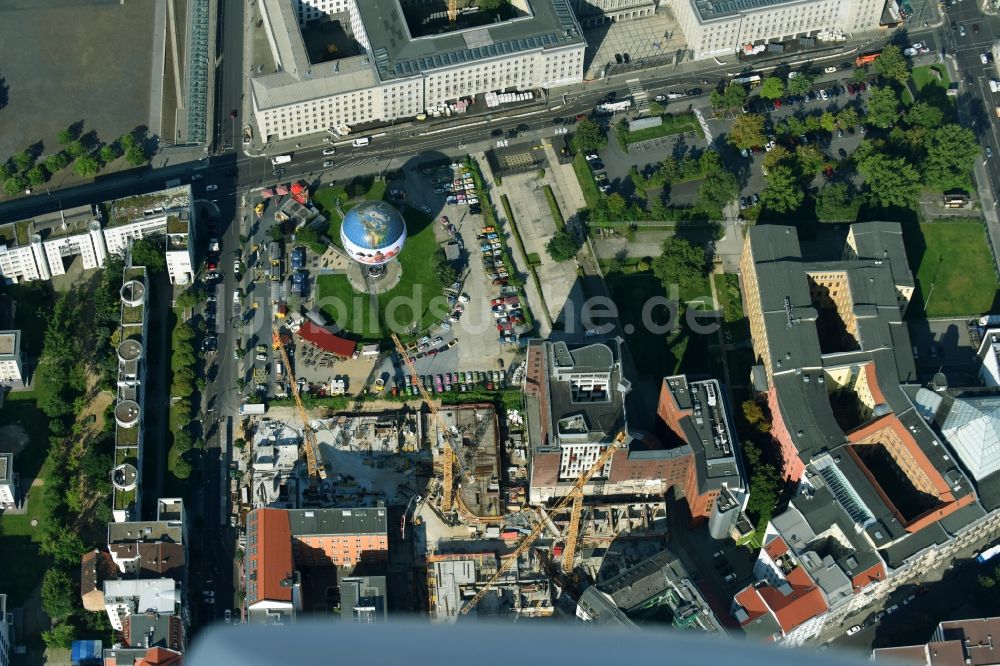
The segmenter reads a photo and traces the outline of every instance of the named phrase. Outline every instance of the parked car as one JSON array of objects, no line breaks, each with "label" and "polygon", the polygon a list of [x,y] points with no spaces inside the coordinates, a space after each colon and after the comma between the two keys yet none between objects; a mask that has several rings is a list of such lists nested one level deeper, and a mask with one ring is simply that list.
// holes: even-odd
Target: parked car
[{"label": "parked car", "polygon": [[847,636],[851,636],[861,631],[862,627],[859,625],[854,625],[847,630],[846,634]]}]

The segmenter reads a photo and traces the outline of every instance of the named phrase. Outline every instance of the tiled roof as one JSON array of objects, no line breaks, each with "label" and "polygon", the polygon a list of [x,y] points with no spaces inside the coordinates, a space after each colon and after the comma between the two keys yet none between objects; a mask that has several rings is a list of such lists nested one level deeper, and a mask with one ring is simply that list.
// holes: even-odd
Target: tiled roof
[{"label": "tiled roof", "polygon": [[766,614],[772,613],[783,633],[787,634],[806,621],[824,612],[828,609],[822,593],[805,570],[800,565],[786,575],[787,587],[783,585],[780,589],[767,584],[745,588],[736,595],[735,600],[746,612],[748,617],[742,620],[741,625],[746,626]]},{"label": "tiled roof", "polygon": [[258,591],[255,601],[264,600],[291,602],[292,598],[292,589],[280,583],[293,575],[293,565],[291,535],[288,512],[280,509],[266,509],[256,509],[256,550],[257,566],[256,571]]},{"label": "tiled roof", "polygon": [[160,647],[154,647],[147,652],[145,657],[136,663],[136,666],[178,666],[183,663],[183,659],[182,655],[175,651]]}]

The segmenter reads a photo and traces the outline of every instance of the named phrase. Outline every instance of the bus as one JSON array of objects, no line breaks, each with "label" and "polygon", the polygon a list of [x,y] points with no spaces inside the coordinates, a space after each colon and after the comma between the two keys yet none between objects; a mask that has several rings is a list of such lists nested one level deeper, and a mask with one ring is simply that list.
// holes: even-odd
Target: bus
[{"label": "bus", "polygon": [[730,82],[733,84],[743,85],[749,87],[754,87],[761,84],[762,80],[761,76],[758,74],[746,74],[738,77],[734,77]]},{"label": "bus", "polygon": [[983,551],[976,558],[978,563],[982,564],[991,559],[1000,553],[1000,545],[994,545],[994,546]]},{"label": "bus", "polygon": [[855,63],[855,67],[860,68],[866,66],[874,62],[881,54],[881,52],[877,52],[873,53],[860,55],[856,58]]},{"label": "bus", "polygon": [[271,160],[273,165],[277,165],[284,164],[291,162],[292,157],[289,153],[285,155],[280,155],[274,156]]}]

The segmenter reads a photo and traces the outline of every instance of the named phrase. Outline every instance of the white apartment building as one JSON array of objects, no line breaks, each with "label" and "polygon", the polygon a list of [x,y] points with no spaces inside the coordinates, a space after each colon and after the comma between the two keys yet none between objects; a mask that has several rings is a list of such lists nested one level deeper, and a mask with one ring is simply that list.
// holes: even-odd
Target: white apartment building
[{"label": "white apartment building", "polygon": [[[582,82],[585,41],[568,0],[511,0],[519,15],[511,20],[437,34],[413,35],[400,5],[413,0],[264,0],[258,4],[277,71],[253,77],[250,88],[258,134],[269,142],[322,132],[330,128],[415,117],[447,102],[491,92],[559,87]],[[299,27],[328,15],[339,15],[365,53],[324,62],[311,62]]]},{"label": "white apartment building", "polygon": [[867,33],[878,30],[886,0],[764,0],[757,2],[746,0],[669,0],[669,7],[678,21],[687,42],[688,49],[693,52],[695,60],[731,54],[747,44],[786,41],[797,37],[812,36],[821,31],[834,30],[849,34]]},{"label": "white apartment building", "polygon": [[12,330],[8,331],[0,331],[0,386],[15,388],[24,388],[22,365],[23,367],[23,360],[20,348],[20,341],[21,335],[19,330]]},{"label": "white apartment building", "polygon": [[12,646],[14,638],[13,631],[13,614],[7,612],[7,595],[0,593],[0,666],[9,666],[11,660]]},{"label": "white apartment building", "polygon": [[611,22],[645,17],[651,15],[656,11],[658,0],[571,0],[572,8],[582,26],[586,27]]},{"label": "white apartment building", "polygon": [[104,591],[106,611],[113,629],[122,632],[124,619],[130,615],[154,612],[162,615],[175,614],[180,601],[180,591],[172,578],[162,578],[158,579],[138,579],[108,580],[104,582]]},{"label": "white apartment building", "polygon": [[13,453],[0,453],[0,509],[10,509],[15,507],[16,497],[16,476],[13,470]]},{"label": "white apartment building", "polygon": [[[84,271],[105,266],[109,254],[122,255],[132,241],[151,236],[168,235],[166,260],[169,277],[173,284],[187,284],[193,279],[193,252],[191,228],[194,212],[189,186],[180,186],[159,192],[122,199],[112,203],[110,220],[103,220],[98,209],[88,205],[20,221],[7,226],[13,233],[5,234],[12,243],[0,244],[0,274],[10,283],[46,279],[66,273],[68,259],[79,255]],[[29,239],[25,244],[17,245],[17,237]]]}]

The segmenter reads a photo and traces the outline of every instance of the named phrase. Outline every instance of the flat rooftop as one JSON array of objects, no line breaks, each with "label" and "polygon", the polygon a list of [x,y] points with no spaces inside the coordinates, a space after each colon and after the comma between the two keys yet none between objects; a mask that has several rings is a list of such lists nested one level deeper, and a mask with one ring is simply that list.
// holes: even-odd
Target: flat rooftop
[{"label": "flat rooftop", "polygon": [[11,481],[13,472],[12,469],[13,454],[9,453],[2,453],[0,456],[0,482],[7,483]]},{"label": "flat rooftop", "polygon": [[288,517],[292,536],[307,535],[314,535],[318,536],[356,534],[387,534],[387,510],[383,507],[375,508],[327,509],[304,509],[288,510]]},{"label": "flat rooftop", "polygon": [[692,4],[698,17],[704,22],[773,9],[777,7],[784,7],[805,6],[810,4],[812,0],[689,0]]},{"label": "flat rooftop", "polygon": [[0,360],[8,360],[8,357],[15,357],[19,349],[20,330],[13,331],[0,331]]},{"label": "flat rooftop", "polygon": [[107,223],[109,227],[120,226],[139,221],[145,218],[160,216],[172,211],[189,207],[192,198],[190,185],[181,185],[156,192],[117,199],[109,203],[109,219]]}]

